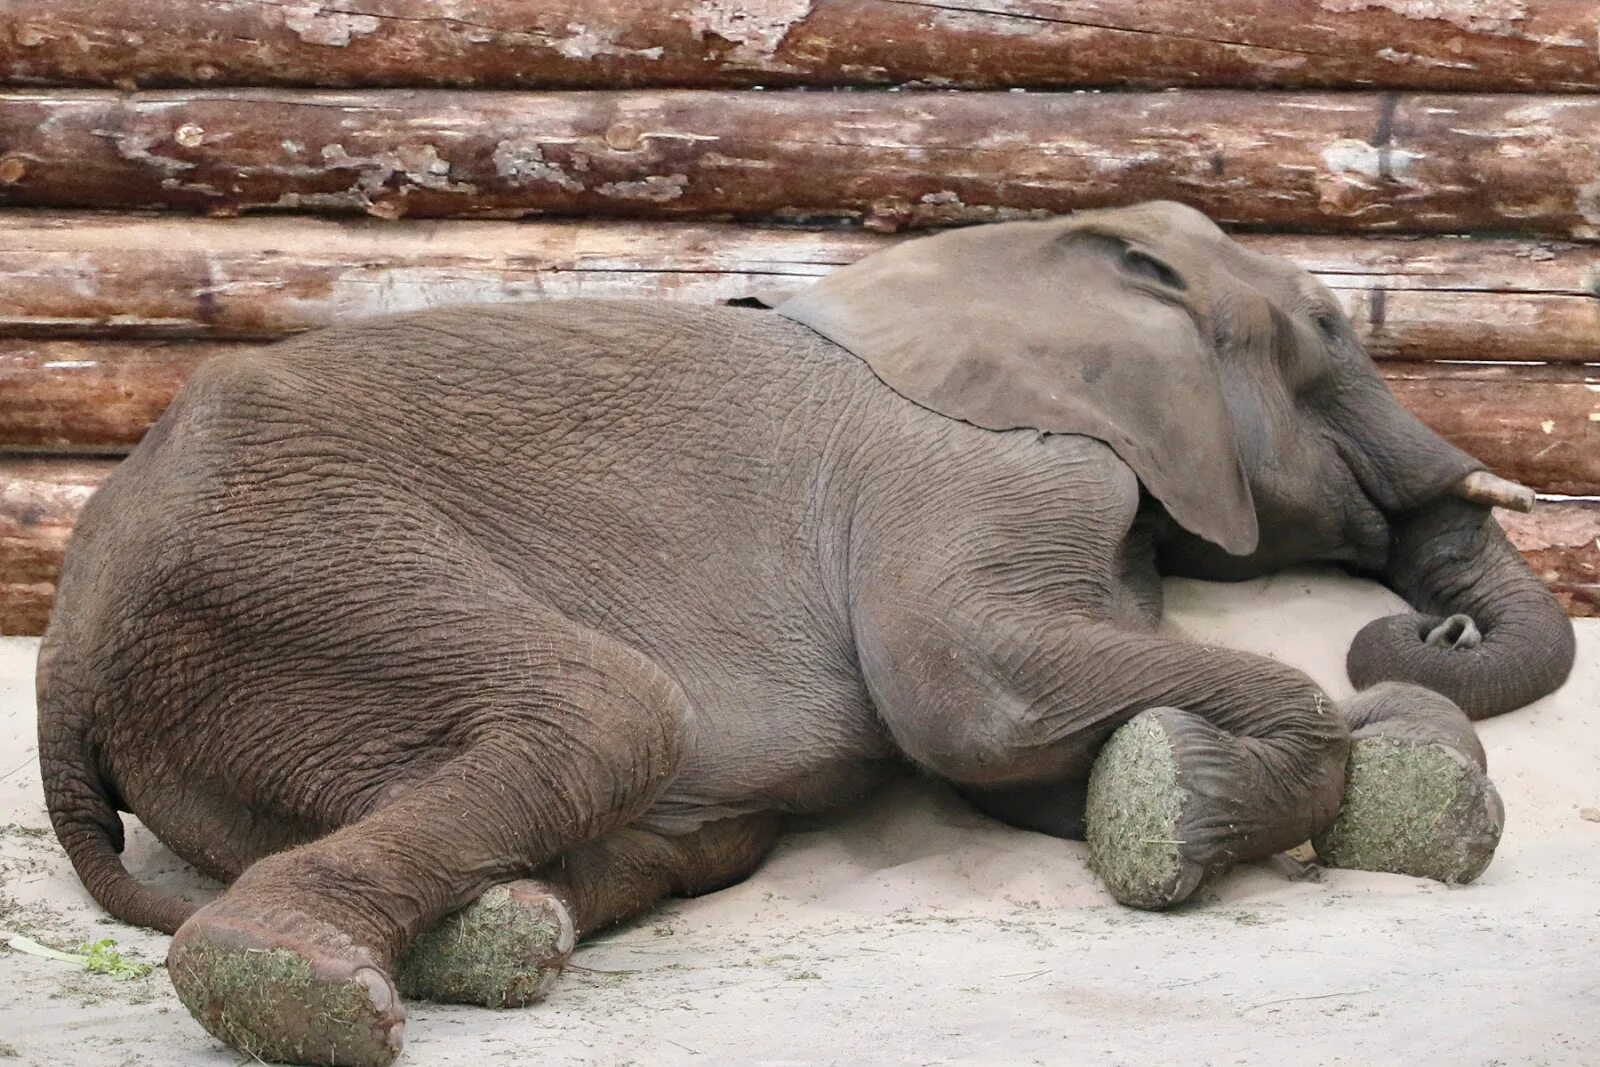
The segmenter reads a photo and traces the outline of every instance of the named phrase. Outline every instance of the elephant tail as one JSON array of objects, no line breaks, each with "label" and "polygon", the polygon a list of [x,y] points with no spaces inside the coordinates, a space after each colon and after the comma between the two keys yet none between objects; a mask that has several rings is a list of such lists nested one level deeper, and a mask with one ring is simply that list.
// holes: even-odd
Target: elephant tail
[{"label": "elephant tail", "polygon": [[41,693],[39,712],[40,745],[39,752],[47,808],[57,836],[89,894],[117,920],[171,934],[196,910],[196,905],[158,892],[137,881],[126,868],[120,856],[124,843],[124,828],[114,800],[115,786],[106,778],[86,728],[87,717],[77,712],[64,713]]}]

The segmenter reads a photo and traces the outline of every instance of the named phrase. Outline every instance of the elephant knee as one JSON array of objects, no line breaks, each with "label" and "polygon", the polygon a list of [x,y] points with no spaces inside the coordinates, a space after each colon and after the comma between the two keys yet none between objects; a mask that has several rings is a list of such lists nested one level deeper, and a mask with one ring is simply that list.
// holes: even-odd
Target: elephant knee
[{"label": "elephant knee", "polygon": [[1052,728],[1045,719],[1021,709],[990,710],[983,714],[956,717],[937,723],[922,722],[897,737],[902,751],[913,762],[950,781],[973,787],[1000,787],[1030,784],[1072,777],[1075,771],[1087,773],[1089,743],[1073,744],[1071,735]]}]

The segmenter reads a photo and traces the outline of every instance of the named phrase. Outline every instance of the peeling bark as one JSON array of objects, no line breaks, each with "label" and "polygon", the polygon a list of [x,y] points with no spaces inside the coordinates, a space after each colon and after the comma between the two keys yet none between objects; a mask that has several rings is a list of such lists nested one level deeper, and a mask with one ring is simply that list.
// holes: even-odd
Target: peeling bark
[{"label": "peeling bark", "polygon": [[861,232],[813,232],[718,225],[658,225],[626,223],[343,222],[278,218],[216,220],[199,227],[187,220],[0,214],[0,333],[72,336],[270,338],[343,319],[444,304],[556,297],[661,297],[709,302],[742,295],[759,286],[800,284],[884,246],[888,239]]},{"label": "peeling bark", "polygon": [[0,95],[0,204],[31,207],[165,209],[226,214],[268,210],[426,217],[518,217],[536,215],[851,221],[887,230],[1030,216],[1153,198],[1180,199],[1231,225],[1323,232],[1448,233],[1492,230],[1600,240],[1600,97],[1264,93],[1219,91],[1107,94],[597,92],[580,94],[414,92],[344,93],[235,90],[125,95],[76,91]]},{"label": "peeling bark", "polygon": [[1600,88],[1600,61],[1595,45],[1600,14],[1590,0],[984,0],[425,0],[117,0],[13,0],[0,11],[0,75],[14,83],[114,86],[313,85],[335,87],[543,88],[817,86],[912,84],[974,88],[1117,86],[1341,88],[1350,86],[1450,90],[1592,91]]},{"label": "peeling bark", "polygon": [[[43,633],[54,591],[54,583],[71,528],[88,497],[115,466],[116,461],[104,459],[39,459],[0,456],[0,635],[30,635]],[[1573,615],[1600,615],[1600,502],[1544,502],[1527,516],[1496,512],[1514,543]]]}]

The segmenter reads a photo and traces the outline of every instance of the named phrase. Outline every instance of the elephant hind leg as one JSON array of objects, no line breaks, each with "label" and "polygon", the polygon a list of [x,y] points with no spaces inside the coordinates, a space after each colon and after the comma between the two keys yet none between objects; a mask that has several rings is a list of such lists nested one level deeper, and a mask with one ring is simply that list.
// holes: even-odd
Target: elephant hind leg
[{"label": "elephant hind leg", "polygon": [[387,1064],[399,1053],[405,1013],[389,974],[393,962],[418,935],[498,884],[530,873],[554,857],[636,819],[668,783],[679,762],[689,710],[678,686],[650,660],[607,638],[545,614],[509,669],[504,658],[488,654],[451,661],[447,683],[459,704],[453,723],[454,752],[379,806],[315,842],[266,857],[251,865],[225,894],[192,916],[175,935],[168,959],[169,973],[185,1005],[213,1035],[260,1058],[314,1064]]},{"label": "elephant hind leg", "polygon": [[779,818],[775,813],[763,812],[715,821],[683,836],[669,836],[636,828],[627,828],[568,853],[546,866],[539,874],[557,894],[572,904],[578,936],[583,937],[618,922],[643,914],[665,896],[693,897],[725,888],[751,875],[777,838]]},{"label": "elephant hind leg", "polygon": [[712,822],[684,836],[670,837],[635,828],[622,828],[572,850],[542,867],[535,877],[497,886],[423,935],[410,947],[395,970],[402,993],[412,998],[495,1007],[523,1006],[540,999],[570,955],[578,939],[612,924],[645,913],[666,895],[699,895],[744,879],[758,864],[776,837],[777,817],[767,812]]}]

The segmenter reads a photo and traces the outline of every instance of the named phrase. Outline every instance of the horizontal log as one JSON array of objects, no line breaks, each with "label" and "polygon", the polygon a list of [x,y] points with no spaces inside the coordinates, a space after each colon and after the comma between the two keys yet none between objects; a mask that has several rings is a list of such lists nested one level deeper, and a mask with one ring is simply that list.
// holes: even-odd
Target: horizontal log
[{"label": "horizontal log", "polygon": [[1600,617],[1600,501],[1544,501],[1532,513],[1525,515],[1507,512],[1496,512],[1510,539],[1535,571],[1573,616]]},{"label": "horizontal log", "polygon": [[[448,303],[573,296],[657,297],[713,302],[772,286],[795,287],[887,245],[896,239],[855,230],[815,232],[711,224],[426,222],[260,218],[215,220],[202,226],[177,218],[129,218],[0,213],[0,333],[48,336],[270,338],[342,319]],[[1317,274],[1339,296],[1372,355],[1379,359],[1589,362],[1600,354],[1600,247],[1515,240],[1291,237],[1244,235],[1240,239],[1253,248],[1300,263]]]},{"label": "horizontal log", "polygon": [[1600,360],[1600,247],[1498,239],[1349,239],[1264,235],[1239,238],[1259,251],[1287,259],[1316,274],[1338,297],[1372,356],[1376,359],[1586,363]]},{"label": "horizontal log", "polygon": [[[1402,403],[1433,428],[1501,474],[1552,494],[1600,495],[1600,368],[1533,365],[1472,365],[1389,362],[1381,365],[1384,376]],[[185,379],[202,360],[236,345],[218,344],[11,340],[0,344],[0,448],[116,454],[133,448]]]},{"label": "horizontal log", "polygon": [[655,225],[628,223],[453,223],[265,218],[214,220],[199,227],[184,219],[0,214],[0,334],[268,339],[342,319],[451,303],[563,297],[659,297],[709,302],[746,294],[753,288],[807,281],[884,246],[890,240],[870,233],[767,230],[725,225]]},{"label": "horizontal log", "polygon": [[202,361],[233,346],[227,344],[168,342],[113,342],[0,340],[0,447],[51,452],[121,453],[131,449],[166,408],[186,379]]},{"label": "horizontal log", "polygon": [[115,465],[115,460],[34,459],[0,457],[0,636],[41,635],[47,621],[62,557],[79,511]]},{"label": "horizontal log", "polygon": [[0,75],[12,81],[132,87],[212,84],[520,88],[811,86],[921,84],[966,87],[1188,86],[1584,90],[1600,88],[1596,8],[1587,0],[1523,0],[1517,3],[1417,3],[1400,0],[971,0],[771,0],[758,4],[678,0],[475,0],[470,5],[424,0],[349,0],[287,4],[205,0],[11,0],[0,13]]},{"label": "horizontal log", "polygon": [[1600,495],[1600,367],[1582,367],[1384,363],[1380,370],[1399,401],[1440,434],[1490,466],[1497,473],[1550,494]]},{"label": "horizontal log", "polygon": [[1232,225],[1326,232],[1513,232],[1600,239],[1600,96],[1325,94],[1212,91],[1113,94],[633,92],[557,93],[396,92],[296,92],[261,90],[119,93],[88,91],[0,94],[0,205],[67,208],[167,209],[228,214],[264,210],[426,217],[519,217],[536,215],[856,221],[887,230],[1032,215],[1153,198],[1181,199]]},{"label": "horizontal log", "polygon": [[[41,634],[46,622],[60,563],[72,526],[84,504],[115,465],[114,460],[0,457],[0,635]],[[1600,501],[1543,502],[1529,515],[1494,512],[1539,575],[1575,615],[1600,615]]]}]

